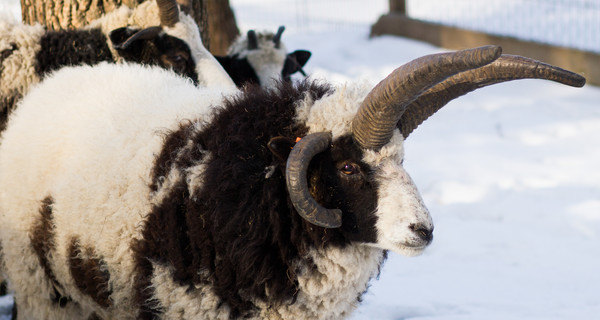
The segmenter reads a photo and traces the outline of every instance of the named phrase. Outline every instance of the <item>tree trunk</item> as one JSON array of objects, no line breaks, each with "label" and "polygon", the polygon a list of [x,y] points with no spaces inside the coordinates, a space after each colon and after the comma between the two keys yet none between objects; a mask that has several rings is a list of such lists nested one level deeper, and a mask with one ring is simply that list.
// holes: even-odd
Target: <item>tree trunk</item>
[{"label": "tree trunk", "polygon": [[[81,27],[122,5],[126,5],[132,8],[145,0],[21,0],[22,16],[23,22],[29,24],[39,23],[43,25],[49,30],[72,29]],[[206,48],[214,54],[225,55],[229,46],[239,33],[233,12],[230,7],[229,0],[191,0],[193,9],[190,13],[200,28],[202,40]]]},{"label": "tree trunk", "polygon": [[104,14],[113,10],[123,4],[132,7],[134,7],[142,1],[135,0],[21,0],[22,16],[23,22],[29,24],[33,24],[37,22],[43,25],[49,30],[72,29],[79,28],[98,18]]},{"label": "tree trunk", "polygon": [[230,7],[229,0],[208,0],[207,12],[208,16],[209,44],[210,51],[215,55],[225,55],[227,52],[229,47],[236,38],[239,33],[234,14]]}]

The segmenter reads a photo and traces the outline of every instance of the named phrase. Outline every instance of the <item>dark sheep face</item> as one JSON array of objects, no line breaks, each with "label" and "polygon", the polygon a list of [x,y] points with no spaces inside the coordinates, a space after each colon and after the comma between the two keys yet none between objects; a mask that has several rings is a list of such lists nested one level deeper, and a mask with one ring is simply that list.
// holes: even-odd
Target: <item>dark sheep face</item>
[{"label": "dark sheep face", "polygon": [[377,182],[369,165],[362,161],[363,155],[362,149],[356,145],[350,136],[345,136],[333,141],[331,148],[327,151],[316,156],[309,166],[308,175],[309,190],[315,200],[327,208],[338,208],[343,212],[341,230],[347,240],[369,243],[377,242],[376,226],[377,218],[375,214],[377,203]]},{"label": "dark sheep face", "polygon": [[[183,40],[166,34],[158,27],[141,30],[124,27],[114,30],[110,33],[110,37],[113,44],[118,53],[124,60],[138,63],[161,66],[166,69],[170,69],[179,74],[190,79],[196,84],[198,84],[198,77],[195,70],[195,63],[192,57],[190,48]],[[145,35],[140,35],[143,31]]]},{"label": "dark sheep face", "polygon": [[[377,183],[373,171],[368,164],[362,161],[363,151],[353,140],[351,136],[344,136],[334,141],[330,149],[314,157],[310,163],[307,175],[308,187],[313,198],[322,206],[328,208],[338,208],[343,212],[341,228],[335,232],[339,231],[345,241],[353,241],[367,243],[377,243],[376,226],[377,218],[375,214],[377,205]],[[281,160],[285,161],[294,145],[294,141],[282,137],[273,139],[269,144],[269,149]]]}]

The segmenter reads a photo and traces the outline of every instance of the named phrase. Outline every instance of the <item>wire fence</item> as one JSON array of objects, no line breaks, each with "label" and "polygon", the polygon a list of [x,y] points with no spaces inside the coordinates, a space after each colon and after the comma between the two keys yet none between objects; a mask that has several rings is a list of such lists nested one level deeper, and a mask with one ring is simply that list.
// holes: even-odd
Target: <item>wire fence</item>
[{"label": "wire fence", "polygon": [[514,37],[520,39],[600,53],[600,0],[490,0],[486,1],[476,0],[408,0],[406,3],[407,15],[413,18],[497,35]]}]

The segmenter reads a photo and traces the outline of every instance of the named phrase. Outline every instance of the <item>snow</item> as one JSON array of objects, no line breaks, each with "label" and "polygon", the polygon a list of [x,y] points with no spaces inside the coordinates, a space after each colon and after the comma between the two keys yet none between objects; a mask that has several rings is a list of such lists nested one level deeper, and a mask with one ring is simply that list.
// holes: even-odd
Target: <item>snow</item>
[{"label": "snow", "polygon": [[[600,131],[600,88],[588,85],[579,89],[540,80],[522,80],[484,88],[453,101],[413,132],[406,142],[405,166],[419,188],[435,222],[434,242],[422,256],[409,258],[391,253],[378,279],[374,281],[351,320],[375,319],[388,320],[409,319],[428,320],[515,319],[597,319],[600,312]],[[304,69],[313,77],[341,84],[348,81],[366,81],[375,84],[395,68],[417,57],[445,50],[416,41],[388,36],[368,39],[369,24],[377,18],[373,17],[349,27],[313,26],[307,31],[291,23],[283,38],[289,50],[308,49],[314,54]],[[0,299],[0,320],[4,320],[12,302],[9,296]],[[234,9],[237,4],[256,4],[256,0],[234,0]],[[277,25],[289,23],[283,20],[263,27],[275,30]],[[251,22],[240,21],[241,29],[255,27]],[[348,9],[350,14],[360,15],[359,9]]]}]

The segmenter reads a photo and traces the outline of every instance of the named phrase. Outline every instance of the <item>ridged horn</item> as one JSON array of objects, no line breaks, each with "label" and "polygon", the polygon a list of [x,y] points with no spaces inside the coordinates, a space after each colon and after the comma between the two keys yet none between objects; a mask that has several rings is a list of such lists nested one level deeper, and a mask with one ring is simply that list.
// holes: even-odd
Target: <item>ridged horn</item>
[{"label": "ridged horn", "polygon": [[179,21],[179,11],[178,6],[176,0],[156,0],[159,11],[160,21],[161,26],[171,27]]},{"label": "ridged horn", "polygon": [[354,139],[362,148],[377,150],[388,143],[399,120],[408,105],[416,99],[425,91],[436,84],[457,73],[486,65],[497,59],[501,54],[501,48],[497,46],[486,46],[477,48],[445,53],[436,54],[420,57],[398,68],[372,89],[363,102],[352,122],[352,131]]},{"label": "ridged horn", "polygon": [[458,97],[482,87],[507,81],[522,79],[542,79],[549,80],[575,87],[582,87],[586,82],[585,78],[575,73],[526,57],[511,55],[502,55],[499,59],[488,65],[457,74],[437,84],[425,92],[409,105],[397,124],[405,138],[418,126],[450,101]]},{"label": "ridged horn", "polygon": [[277,33],[274,35],[273,40],[275,48],[279,49],[281,44],[281,36],[285,29],[285,26],[280,26],[278,29]]},{"label": "ridged horn", "polygon": [[317,203],[308,190],[307,175],[307,170],[310,162],[315,155],[329,148],[332,138],[331,132],[320,132],[307,135],[298,142],[293,148],[288,158],[286,166],[286,183],[291,200],[295,208],[302,218],[315,225],[326,228],[337,228],[341,226],[342,222],[342,212],[338,209],[327,209]]},{"label": "ridged horn", "polygon": [[258,41],[256,33],[254,30],[250,30],[247,32],[248,44],[248,48],[249,50],[253,50],[258,48]]}]

